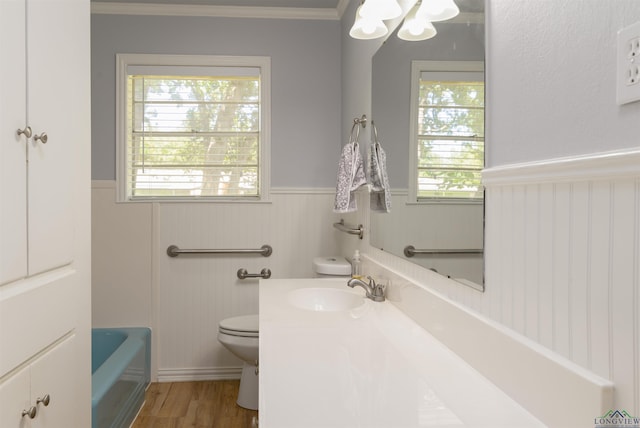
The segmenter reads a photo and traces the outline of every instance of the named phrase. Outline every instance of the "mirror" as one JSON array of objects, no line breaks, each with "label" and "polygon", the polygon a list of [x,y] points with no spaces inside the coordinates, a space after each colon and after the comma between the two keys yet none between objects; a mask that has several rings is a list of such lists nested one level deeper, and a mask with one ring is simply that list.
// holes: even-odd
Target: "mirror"
[{"label": "mirror", "polygon": [[[392,204],[390,213],[371,212],[371,245],[482,291],[484,287],[483,249],[484,245],[484,210],[482,186],[473,187],[466,180],[473,174],[477,179],[484,162],[484,154],[476,155],[478,172],[460,171],[455,167],[423,168],[425,158],[461,158],[461,147],[466,147],[467,153],[484,148],[484,0],[455,0],[461,12],[454,20],[433,23],[437,31],[435,37],[422,41],[405,41],[392,34],[374,55],[372,62],[372,118],[380,143],[386,154],[388,174],[392,197]],[[459,94],[454,96],[425,96],[424,82],[437,83],[439,91]],[[476,89],[451,89],[457,83],[477,79]],[[444,99],[458,99],[455,109]],[[433,103],[426,108],[423,101],[429,97]],[[462,115],[458,105],[469,106]],[[474,72],[476,77],[466,78]],[[433,120],[427,124],[429,114]],[[421,153],[410,157],[411,152]]]}]

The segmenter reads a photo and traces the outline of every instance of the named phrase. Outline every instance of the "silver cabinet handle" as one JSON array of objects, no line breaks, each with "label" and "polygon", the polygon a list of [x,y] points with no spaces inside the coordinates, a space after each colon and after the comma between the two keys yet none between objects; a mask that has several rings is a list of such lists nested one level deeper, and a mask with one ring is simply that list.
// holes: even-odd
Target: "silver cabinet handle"
[{"label": "silver cabinet handle", "polygon": [[32,135],[32,131],[30,127],[28,126],[27,126],[23,129],[19,129],[16,131],[18,136],[23,135],[27,138],[30,138]]},{"label": "silver cabinet handle", "polygon": [[27,410],[23,410],[22,413],[22,417],[28,416],[30,419],[34,419],[36,417],[37,411],[36,407],[34,405]]},{"label": "silver cabinet handle", "polygon": [[48,137],[45,131],[39,135],[35,135],[34,138],[35,142],[36,141],[40,140],[43,144],[46,144],[48,140]]},{"label": "silver cabinet handle", "polygon": [[45,394],[42,398],[38,397],[36,401],[36,404],[40,404],[41,402],[46,408],[50,403],[50,396],[49,394]]}]

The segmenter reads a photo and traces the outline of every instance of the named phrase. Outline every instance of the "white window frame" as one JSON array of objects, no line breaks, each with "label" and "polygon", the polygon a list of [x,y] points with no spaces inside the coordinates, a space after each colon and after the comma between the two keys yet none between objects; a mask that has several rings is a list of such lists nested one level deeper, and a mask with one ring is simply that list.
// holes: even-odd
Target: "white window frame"
[{"label": "white window frame", "polygon": [[[252,202],[270,202],[270,179],[271,101],[271,57],[255,56],[184,55],[144,54],[116,54],[116,174],[117,202],[155,202],[159,201],[178,202],[237,202],[241,203]],[[148,197],[131,199],[128,195],[126,178],[127,170],[127,88],[128,68],[137,66],[178,67],[259,67],[261,79],[260,92],[261,108],[259,159],[259,189],[258,196],[203,197],[199,196],[171,197]]]},{"label": "white window frame", "polygon": [[418,146],[418,118],[419,86],[420,78],[422,72],[479,72],[484,73],[484,61],[435,61],[415,60],[411,62],[410,139],[408,202],[410,204],[431,204],[436,203],[459,204],[484,204],[483,199],[446,198],[418,198],[418,187],[417,183],[418,173],[418,158],[417,154]]}]

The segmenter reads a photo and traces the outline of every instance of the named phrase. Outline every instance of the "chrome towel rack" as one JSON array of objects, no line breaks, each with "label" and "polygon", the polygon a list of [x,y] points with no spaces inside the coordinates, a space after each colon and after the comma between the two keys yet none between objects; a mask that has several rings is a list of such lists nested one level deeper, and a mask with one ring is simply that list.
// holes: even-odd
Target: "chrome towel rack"
[{"label": "chrome towel rack", "polygon": [[237,276],[239,279],[243,280],[247,278],[259,278],[268,279],[271,277],[271,273],[270,269],[266,268],[263,268],[260,273],[256,274],[249,274],[247,270],[244,268],[240,268],[237,272]]},{"label": "chrome towel rack", "polygon": [[344,219],[341,219],[340,222],[333,223],[333,227],[334,227],[343,232],[345,232],[349,234],[358,235],[360,239],[364,239],[363,238],[364,231],[362,223],[356,227],[349,225],[345,224]]},{"label": "chrome towel rack", "polygon": [[415,246],[409,245],[404,248],[404,255],[407,257],[414,257],[414,255],[418,255],[425,254],[429,255],[456,254],[482,254],[484,249],[415,249]]},{"label": "chrome towel rack", "polygon": [[216,255],[227,254],[259,254],[265,257],[269,257],[273,251],[270,245],[265,244],[259,249],[181,249],[175,245],[170,245],[167,249],[167,255],[170,257],[176,257],[181,254],[212,254]]},{"label": "chrome towel rack", "polygon": [[356,136],[355,140],[357,141],[359,136],[360,131],[360,127],[365,128],[368,120],[365,114],[364,114],[359,118],[355,118],[353,119],[353,123],[350,134],[350,138],[353,138],[354,129],[356,132]]}]

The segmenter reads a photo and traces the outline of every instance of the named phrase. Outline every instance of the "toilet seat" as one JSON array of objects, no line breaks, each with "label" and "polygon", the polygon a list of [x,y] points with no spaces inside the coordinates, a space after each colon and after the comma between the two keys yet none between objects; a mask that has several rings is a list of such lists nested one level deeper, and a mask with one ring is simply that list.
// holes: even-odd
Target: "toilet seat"
[{"label": "toilet seat", "polygon": [[245,316],[241,316],[224,319],[219,323],[219,333],[226,334],[233,336],[244,337],[259,337],[259,315],[245,315]]}]

